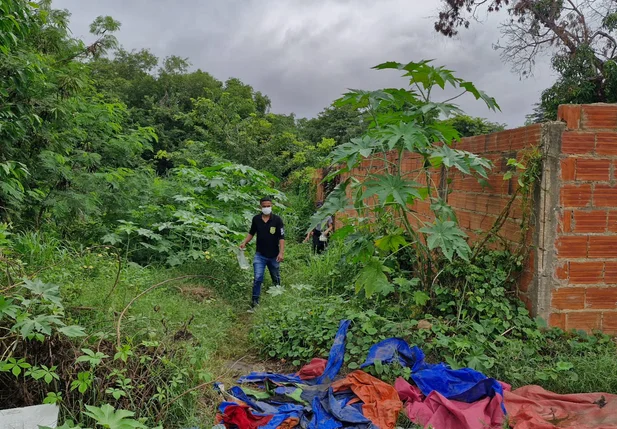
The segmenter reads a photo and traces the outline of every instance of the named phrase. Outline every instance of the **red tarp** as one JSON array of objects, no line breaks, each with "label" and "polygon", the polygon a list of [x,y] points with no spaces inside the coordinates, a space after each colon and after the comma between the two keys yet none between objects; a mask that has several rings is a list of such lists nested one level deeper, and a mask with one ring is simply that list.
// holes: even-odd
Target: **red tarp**
[{"label": "red tarp", "polygon": [[505,392],[505,403],[510,423],[515,429],[552,429],[559,428],[582,429],[617,429],[617,395],[602,393],[590,393],[561,395],[545,390],[539,386],[529,385],[510,392]]},{"label": "red tarp", "polygon": [[[449,400],[436,391],[431,392],[426,398],[416,386],[412,386],[402,378],[398,378],[395,383],[395,387],[400,397],[405,403],[405,408],[407,415],[411,421],[424,427],[430,427],[434,429],[501,429],[504,421],[504,415],[501,407],[502,399],[499,393],[492,398],[487,398],[471,403]],[[510,386],[504,385],[504,390]]]},{"label": "red tarp", "polygon": [[322,375],[325,370],[327,364],[327,360],[319,358],[313,358],[310,363],[301,368],[301,369],[297,374],[301,380],[310,380],[318,377]]}]

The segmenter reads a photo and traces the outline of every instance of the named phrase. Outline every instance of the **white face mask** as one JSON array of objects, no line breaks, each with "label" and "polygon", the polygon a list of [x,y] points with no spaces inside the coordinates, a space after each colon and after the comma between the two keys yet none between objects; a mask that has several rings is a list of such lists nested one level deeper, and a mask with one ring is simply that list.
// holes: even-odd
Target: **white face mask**
[{"label": "white face mask", "polygon": [[272,207],[262,207],[261,210],[264,215],[270,215],[272,211]]}]

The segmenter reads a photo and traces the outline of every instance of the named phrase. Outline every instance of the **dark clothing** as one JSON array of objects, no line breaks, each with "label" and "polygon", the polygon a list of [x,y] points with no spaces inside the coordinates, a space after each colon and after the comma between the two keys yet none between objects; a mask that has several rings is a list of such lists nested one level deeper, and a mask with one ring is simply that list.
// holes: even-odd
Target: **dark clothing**
[{"label": "dark clothing", "polygon": [[313,252],[316,253],[321,254],[325,250],[327,242],[321,241],[320,240],[321,232],[316,229],[314,230],[313,231],[312,240],[312,244]]},{"label": "dark clothing", "polygon": [[257,237],[256,251],[266,258],[276,258],[279,253],[279,240],[284,239],[284,227],[282,219],[278,215],[271,214],[268,222],[264,222],[261,213],[253,218],[249,234]]},{"label": "dark clothing", "polygon": [[272,281],[273,285],[278,286],[280,285],[280,264],[276,259],[276,257],[268,258],[257,252],[253,262],[255,276],[254,281],[252,295],[252,306],[258,305],[261,292],[261,288],[263,281],[266,267],[268,268]]},{"label": "dark clothing", "polygon": [[315,227],[312,233],[312,244],[313,252],[320,254],[326,249],[327,245],[327,241],[320,241],[320,237],[323,231],[327,229],[333,224],[333,220],[331,216],[328,216],[327,218]]}]

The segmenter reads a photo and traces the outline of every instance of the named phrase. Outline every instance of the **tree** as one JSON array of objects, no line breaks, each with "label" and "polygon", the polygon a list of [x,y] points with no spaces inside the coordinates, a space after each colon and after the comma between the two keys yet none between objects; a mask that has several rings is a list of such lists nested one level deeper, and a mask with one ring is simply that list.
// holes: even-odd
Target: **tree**
[{"label": "tree", "polygon": [[552,55],[552,65],[559,75],[558,81],[543,93],[541,105],[548,119],[555,119],[558,105],[568,103],[617,102],[617,2],[609,0],[443,0],[444,7],[435,26],[436,31],[451,37],[456,34],[459,27],[468,27],[481,8],[485,8],[490,12],[495,12],[507,7],[510,18],[501,25],[502,41],[495,46],[501,53],[503,59],[512,64],[514,70],[523,75],[529,75],[539,55]]},{"label": "tree", "polygon": [[454,128],[458,133],[460,137],[468,137],[489,134],[500,131],[502,131],[506,128],[506,124],[493,123],[483,118],[472,117],[465,115],[458,115],[454,117],[443,121],[442,122]]},{"label": "tree", "polygon": [[314,144],[320,143],[323,138],[334,139],[337,145],[344,143],[362,134],[366,129],[368,124],[364,120],[360,111],[351,107],[353,106],[331,106],[323,110],[316,118],[300,120],[298,125],[300,130],[301,136]]}]

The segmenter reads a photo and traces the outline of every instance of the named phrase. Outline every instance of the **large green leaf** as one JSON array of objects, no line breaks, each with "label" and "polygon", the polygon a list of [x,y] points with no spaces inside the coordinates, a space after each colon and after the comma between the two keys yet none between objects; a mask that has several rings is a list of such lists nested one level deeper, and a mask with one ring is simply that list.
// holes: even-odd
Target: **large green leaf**
[{"label": "large green leaf", "polygon": [[105,404],[100,407],[97,407],[86,405],[87,412],[83,413],[96,420],[97,424],[109,429],[146,429],[147,427],[138,421],[132,418],[135,414],[134,412],[123,410],[115,410],[110,404]]},{"label": "large green leaf", "polygon": [[406,123],[401,122],[397,125],[388,125],[380,134],[387,148],[390,150],[397,148],[401,150],[405,149],[411,152],[415,152],[419,149],[423,150],[429,143],[424,128],[414,122]]},{"label": "large green leaf", "polygon": [[363,290],[364,290],[367,297],[371,297],[374,293],[378,293],[391,286],[384,272],[385,268],[379,259],[373,257],[360,272],[356,281],[356,294]]},{"label": "large green leaf", "polygon": [[461,82],[459,85],[460,87],[465,89],[465,90],[473,95],[477,99],[475,100],[481,99],[484,101],[488,108],[494,111],[497,110],[501,110],[495,99],[495,98],[489,96],[484,92],[477,89],[473,83],[469,82]]},{"label": "large green leaf", "polygon": [[382,205],[395,203],[401,206],[406,207],[408,203],[414,199],[422,199],[422,195],[419,190],[423,186],[416,182],[404,179],[398,175],[380,175],[378,176],[372,176],[371,179],[364,183],[366,190],[362,196],[362,200],[376,195]]},{"label": "large green leaf", "polygon": [[458,226],[454,221],[443,221],[437,218],[432,225],[423,228],[418,231],[427,234],[427,244],[430,250],[439,248],[450,262],[452,261],[455,253],[461,258],[468,261],[471,250],[465,239],[467,236]]},{"label": "large green leaf", "polygon": [[391,235],[387,235],[380,238],[375,241],[376,247],[384,251],[389,252],[393,252],[398,250],[401,246],[405,246],[407,243],[403,235],[397,234],[393,234]]},{"label": "large green leaf", "polygon": [[470,152],[450,148],[448,145],[444,145],[437,147],[431,152],[429,160],[434,167],[438,167],[442,165],[449,168],[453,167],[466,174],[472,174],[473,171],[484,178],[488,178],[487,170],[491,168],[491,164],[488,160]]},{"label": "large green leaf", "polygon": [[350,170],[360,162],[362,158],[369,158],[379,147],[379,146],[376,140],[368,136],[365,136],[360,138],[354,138],[348,143],[339,146],[331,153],[331,163],[336,164],[345,163],[348,170]]},{"label": "large green leaf", "polygon": [[24,280],[24,287],[29,290],[32,294],[37,295],[44,299],[49,301],[61,307],[61,300],[59,286],[57,285],[44,283],[41,279],[37,278],[33,280],[28,279]]}]

